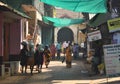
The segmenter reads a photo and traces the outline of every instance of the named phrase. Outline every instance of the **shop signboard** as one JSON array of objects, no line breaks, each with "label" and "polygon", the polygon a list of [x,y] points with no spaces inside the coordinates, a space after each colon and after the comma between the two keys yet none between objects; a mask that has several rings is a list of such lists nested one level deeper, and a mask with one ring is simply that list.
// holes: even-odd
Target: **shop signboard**
[{"label": "shop signboard", "polygon": [[109,45],[105,45],[103,46],[104,52],[104,59],[106,71],[106,75],[109,76],[116,76],[120,75],[120,44],[111,44]]},{"label": "shop signboard", "polygon": [[91,41],[95,41],[101,39],[101,34],[100,30],[99,30],[92,32],[88,33],[88,40]]},{"label": "shop signboard", "polygon": [[107,21],[107,22],[109,30],[109,32],[114,32],[120,30],[120,18],[116,18],[112,19]]}]

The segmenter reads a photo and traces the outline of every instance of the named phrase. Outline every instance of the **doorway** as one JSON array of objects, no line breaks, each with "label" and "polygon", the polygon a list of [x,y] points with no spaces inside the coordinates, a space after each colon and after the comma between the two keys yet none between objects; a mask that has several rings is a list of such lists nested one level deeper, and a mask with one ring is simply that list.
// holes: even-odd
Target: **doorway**
[{"label": "doorway", "polygon": [[73,32],[72,30],[67,27],[63,27],[63,28],[59,30],[57,36],[57,40],[58,42],[62,42],[66,41],[69,42],[67,41],[73,42],[74,41]]}]

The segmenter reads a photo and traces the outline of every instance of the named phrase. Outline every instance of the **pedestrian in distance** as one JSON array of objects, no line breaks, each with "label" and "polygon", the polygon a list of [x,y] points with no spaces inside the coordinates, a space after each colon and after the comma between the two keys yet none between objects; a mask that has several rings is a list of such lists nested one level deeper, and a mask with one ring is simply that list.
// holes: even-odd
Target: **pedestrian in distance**
[{"label": "pedestrian in distance", "polygon": [[62,51],[64,55],[62,60],[62,64],[65,60],[66,52],[66,48],[67,48],[69,44],[65,41],[64,41],[62,45]]},{"label": "pedestrian in distance", "polygon": [[72,50],[71,45],[70,43],[66,49],[66,54],[65,58],[66,60],[66,66],[67,68],[71,68],[72,60]]},{"label": "pedestrian in distance", "polygon": [[50,49],[51,56],[52,60],[56,60],[55,59],[56,48],[54,44],[55,43],[51,44]]},{"label": "pedestrian in distance", "polygon": [[60,59],[61,47],[61,43],[58,42],[56,46],[57,56],[58,61]]},{"label": "pedestrian in distance", "polygon": [[45,46],[44,50],[43,54],[44,52],[45,63],[47,69],[50,62],[51,54],[49,49],[48,46]]},{"label": "pedestrian in distance", "polygon": [[75,60],[78,56],[79,58],[79,45],[76,43],[75,42],[72,48],[73,56]]}]

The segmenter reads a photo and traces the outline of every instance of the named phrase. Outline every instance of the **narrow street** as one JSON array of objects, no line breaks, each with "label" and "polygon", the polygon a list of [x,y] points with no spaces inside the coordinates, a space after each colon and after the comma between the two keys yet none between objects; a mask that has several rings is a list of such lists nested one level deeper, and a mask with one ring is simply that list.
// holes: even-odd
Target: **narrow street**
[{"label": "narrow street", "polygon": [[[107,84],[107,82],[107,78],[104,76],[98,76],[100,75],[95,76],[91,76],[87,75],[91,72],[87,72],[90,70],[87,71],[88,68],[87,68],[85,63],[84,63],[82,59],[77,59],[79,60],[73,60],[72,64],[72,68],[66,68],[65,62],[63,63],[60,61],[51,61],[49,67],[50,68],[45,68],[45,64],[43,67],[43,69],[41,73],[37,73],[34,69],[34,74],[31,76],[29,72],[26,74],[22,74],[20,73],[13,76],[8,77],[4,79],[2,79],[0,80],[0,84]],[[108,84],[116,84],[120,84],[120,77],[117,77],[113,78],[109,78]],[[116,82],[112,82],[114,81],[118,81]],[[111,83],[109,82],[111,81],[112,81]]]}]

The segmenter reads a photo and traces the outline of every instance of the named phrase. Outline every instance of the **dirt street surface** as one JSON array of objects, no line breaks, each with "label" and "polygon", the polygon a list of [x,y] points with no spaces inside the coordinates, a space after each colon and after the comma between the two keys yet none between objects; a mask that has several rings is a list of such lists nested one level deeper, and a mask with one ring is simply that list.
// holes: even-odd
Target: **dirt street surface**
[{"label": "dirt street surface", "polygon": [[82,61],[84,60],[73,60],[72,63],[72,68],[66,68],[66,66],[65,62],[63,63],[60,61],[51,61],[49,67],[50,68],[45,68],[45,64],[43,67],[43,69],[41,73],[38,73],[34,70],[32,77],[29,72],[26,74],[22,74],[20,73],[13,76],[8,77],[4,79],[2,79],[0,80],[0,84],[120,84],[120,77],[118,77],[108,78],[108,79],[104,76],[97,75],[91,76],[89,76],[90,73],[88,69],[87,64],[84,64],[86,63]]}]

